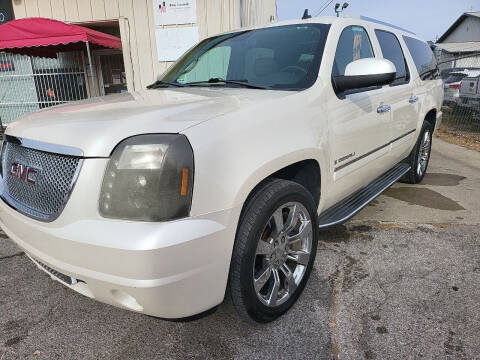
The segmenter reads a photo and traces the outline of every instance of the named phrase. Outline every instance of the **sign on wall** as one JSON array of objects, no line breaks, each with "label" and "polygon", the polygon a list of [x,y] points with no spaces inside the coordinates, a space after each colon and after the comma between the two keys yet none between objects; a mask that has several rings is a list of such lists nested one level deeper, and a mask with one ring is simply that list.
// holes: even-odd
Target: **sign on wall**
[{"label": "sign on wall", "polygon": [[12,1],[10,0],[0,0],[0,25],[1,25],[9,21],[14,20],[14,14],[12,6]]},{"label": "sign on wall", "polygon": [[189,24],[197,23],[196,8],[196,0],[153,0],[155,24],[159,26],[162,25]]},{"label": "sign on wall", "polygon": [[199,34],[198,27],[182,27],[178,28],[156,29],[156,37],[158,56],[158,61],[175,61],[188,50],[193,46],[199,42]]}]

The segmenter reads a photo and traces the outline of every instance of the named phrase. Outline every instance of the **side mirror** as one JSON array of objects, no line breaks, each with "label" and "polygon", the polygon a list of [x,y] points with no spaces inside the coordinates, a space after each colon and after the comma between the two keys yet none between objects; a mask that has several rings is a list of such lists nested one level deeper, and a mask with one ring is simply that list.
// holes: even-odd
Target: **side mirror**
[{"label": "side mirror", "polygon": [[396,69],[394,64],[390,61],[385,59],[369,58],[359,59],[348,64],[345,71],[345,75],[334,77],[334,82],[337,89],[342,92],[348,90],[366,88],[374,86],[382,86],[390,84],[396,79]]}]

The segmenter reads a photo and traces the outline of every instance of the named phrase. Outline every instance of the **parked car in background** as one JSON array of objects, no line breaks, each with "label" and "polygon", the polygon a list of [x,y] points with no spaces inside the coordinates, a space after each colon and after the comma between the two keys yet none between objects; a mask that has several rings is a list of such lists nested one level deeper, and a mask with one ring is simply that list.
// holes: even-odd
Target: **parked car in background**
[{"label": "parked car in background", "polygon": [[226,294],[232,298],[234,306],[243,318],[260,322],[271,322],[286,312],[302,293],[313,267],[319,240],[319,229],[345,222],[398,180],[414,184],[423,181],[429,163],[433,132],[441,124],[443,89],[436,60],[429,45],[412,32],[364,17],[326,18],[292,21],[227,33],[202,40],[169,68],[161,78],[144,91],[109,96],[42,110],[8,126],[2,149],[0,223],[7,235],[21,247],[38,268],[66,286],[93,299],[133,311],[164,318],[182,318],[205,312],[222,303]]},{"label": "parked car in background", "polygon": [[479,109],[480,107],[480,74],[474,77],[466,77],[462,79],[459,91],[460,101],[460,105],[468,108]]},{"label": "parked car in background", "polygon": [[462,81],[465,78],[472,76],[476,76],[480,75],[480,69],[477,70],[473,69],[464,69],[449,73],[447,78],[444,81],[444,105],[454,106],[461,105],[460,96],[460,92]]}]

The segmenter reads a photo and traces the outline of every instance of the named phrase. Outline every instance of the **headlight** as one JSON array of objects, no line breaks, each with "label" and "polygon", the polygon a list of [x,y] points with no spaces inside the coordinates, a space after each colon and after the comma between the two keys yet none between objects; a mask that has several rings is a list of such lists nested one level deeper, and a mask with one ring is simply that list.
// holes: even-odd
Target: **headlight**
[{"label": "headlight", "polygon": [[181,218],[189,216],[191,204],[193,185],[193,151],[185,136],[161,134],[162,135],[141,135],[126,139],[118,145],[113,152],[105,173],[100,198],[99,211],[102,216],[108,218],[142,221],[163,221]]}]

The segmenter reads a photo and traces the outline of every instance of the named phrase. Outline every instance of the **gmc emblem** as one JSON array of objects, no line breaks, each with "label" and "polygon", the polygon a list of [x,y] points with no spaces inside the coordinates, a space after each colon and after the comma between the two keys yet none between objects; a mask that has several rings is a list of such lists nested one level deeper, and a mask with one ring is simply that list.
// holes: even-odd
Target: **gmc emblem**
[{"label": "gmc emblem", "polygon": [[11,164],[10,169],[10,175],[30,184],[35,184],[37,179],[37,176],[39,172],[39,169],[32,168],[25,165],[14,162],[14,163]]}]

